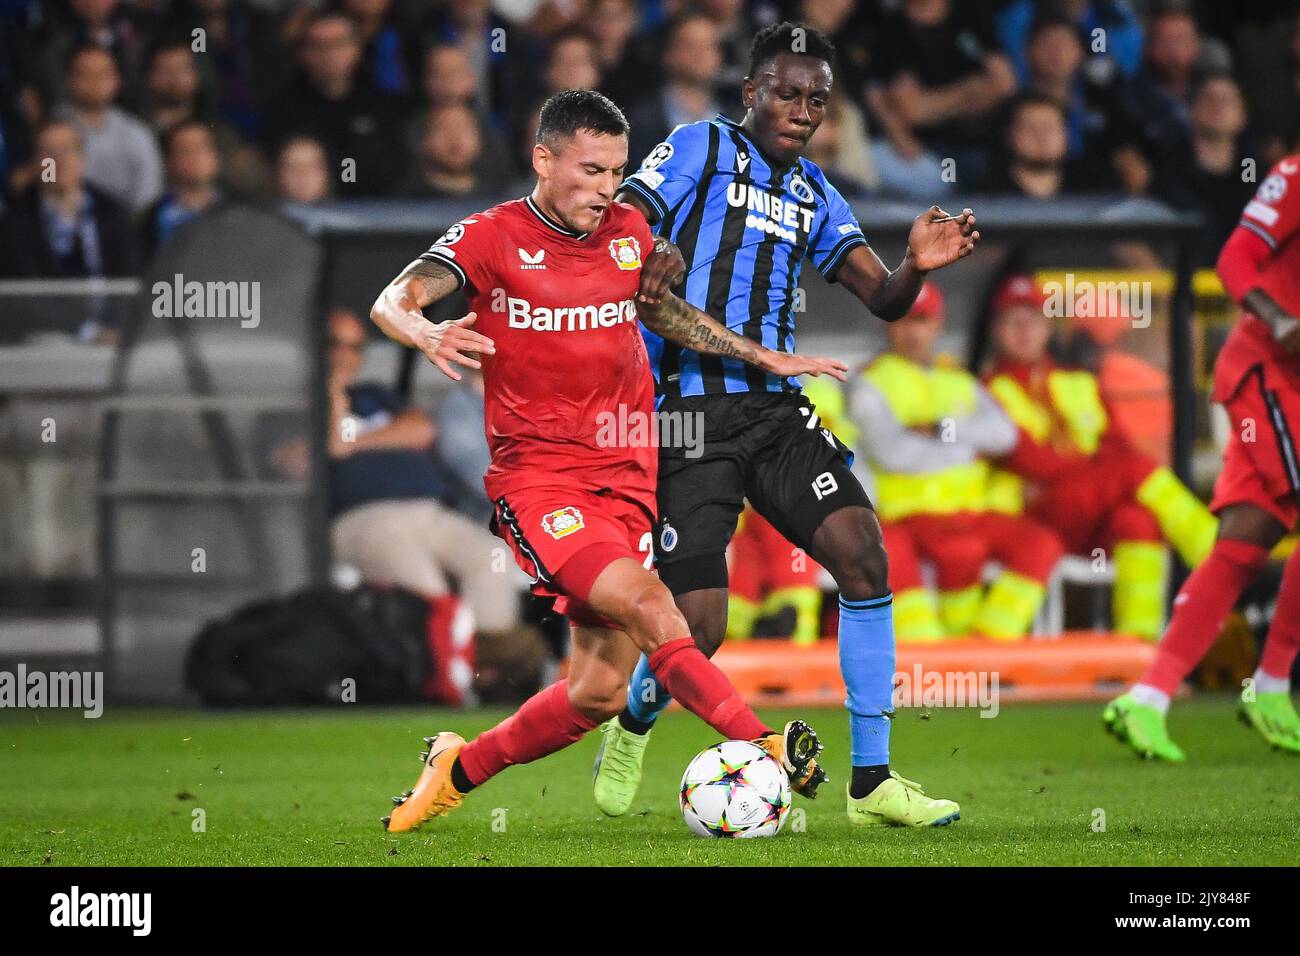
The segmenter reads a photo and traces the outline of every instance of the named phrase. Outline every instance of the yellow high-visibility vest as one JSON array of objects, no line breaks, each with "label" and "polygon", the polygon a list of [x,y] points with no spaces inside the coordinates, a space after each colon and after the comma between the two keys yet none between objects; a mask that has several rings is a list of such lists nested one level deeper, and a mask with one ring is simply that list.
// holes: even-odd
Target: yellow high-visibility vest
[{"label": "yellow high-visibility vest", "polygon": [[[1007,374],[996,375],[989,383],[988,388],[1014,422],[1036,442],[1045,443],[1052,439],[1054,419],[1065,423],[1068,441],[1082,454],[1091,455],[1096,453],[1109,424],[1097,377],[1086,370],[1055,369],[1047,374],[1047,390],[1051,403],[1050,408],[1031,396],[1015,378]],[[990,510],[1015,514],[1023,512],[1023,481],[1019,476],[1004,470],[998,470],[990,477],[987,503]]]},{"label": "yellow high-visibility vest", "polygon": [[[895,417],[906,427],[942,426],[946,419],[958,420],[972,414],[977,401],[978,381],[962,368],[941,366],[923,367],[895,353],[883,353],[862,372],[863,377],[881,391]],[[879,516],[887,520],[901,519],[914,514],[948,514],[985,510],[985,493],[989,467],[987,461],[977,460],[968,464],[920,473],[889,472],[873,466],[877,494],[874,501]]]}]

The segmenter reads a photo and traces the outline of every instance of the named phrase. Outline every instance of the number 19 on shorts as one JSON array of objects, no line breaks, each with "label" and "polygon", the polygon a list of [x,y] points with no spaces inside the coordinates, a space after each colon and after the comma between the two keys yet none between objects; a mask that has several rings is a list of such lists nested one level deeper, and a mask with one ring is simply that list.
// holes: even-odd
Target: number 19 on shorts
[{"label": "number 19 on shorts", "polygon": [[815,478],[811,485],[813,491],[819,501],[838,490],[838,485],[834,476],[831,472],[827,471],[822,473]]}]

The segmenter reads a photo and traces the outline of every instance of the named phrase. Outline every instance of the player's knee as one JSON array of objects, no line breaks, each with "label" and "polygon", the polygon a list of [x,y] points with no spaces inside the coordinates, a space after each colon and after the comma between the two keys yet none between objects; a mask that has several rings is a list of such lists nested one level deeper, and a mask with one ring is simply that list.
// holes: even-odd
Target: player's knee
[{"label": "player's knee", "polygon": [[626,704],[627,684],[612,674],[586,675],[581,680],[569,682],[567,688],[568,701],[575,711],[592,723],[601,723],[621,712]]},{"label": "player's knee", "polygon": [[669,590],[656,580],[652,585],[648,586],[629,598],[625,610],[623,624],[636,645],[645,653],[651,653],[667,641],[686,636],[688,632],[686,621],[676,606]]},{"label": "player's knee", "polygon": [[860,601],[882,596],[888,591],[888,559],[880,535],[861,535],[835,555],[828,567],[843,597],[848,600]]}]

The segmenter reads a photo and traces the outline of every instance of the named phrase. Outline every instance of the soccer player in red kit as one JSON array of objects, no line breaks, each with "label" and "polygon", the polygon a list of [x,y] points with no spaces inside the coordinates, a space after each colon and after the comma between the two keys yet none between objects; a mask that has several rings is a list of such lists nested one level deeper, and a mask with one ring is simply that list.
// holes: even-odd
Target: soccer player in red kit
[{"label": "soccer player in red kit", "polygon": [[[1220,517],[1219,535],[1208,558],[1191,574],[1175,600],[1172,618],[1154,661],[1135,687],[1106,706],[1103,718],[1111,731],[1143,757],[1182,761],[1185,755],[1169,736],[1164,722],[1171,696],[1212,645],[1243,590],[1263,568],[1273,547],[1297,522],[1300,515],[1300,317],[1300,156],[1299,152],[1280,161],[1261,184],[1220,254],[1216,268],[1228,293],[1243,306],[1243,313],[1224,345],[1215,364],[1213,399],[1225,406],[1231,421],[1231,433],[1210,508]],[[1300,721],[1290,697],[1290,675],[1300,647],[1300,550],[1288,558],[1259,666],[1239,702],[1239,715],[1273,747],[1300,754]]]},{"label": "soccer player in red kit", "polygon": [[[628,678],[643,651],[673,696],[727,739],[753,739],[783,764],[795,789],[811,797],[826,775],[814,760],[822,745],[803,721],[791,721],[780,734],[767,729],[720,671],[698,649],[671,595],[652,571],[658,456],[653,414],[653,382],[637,319],[663,336],[706,352],[735,357],[779,375],[828,373],[844,379],[844,363],[775,352],[735,333],[665,290],[680,276],[680,261],[660,250],[639,212],[612,199],[627,161],[627,122],[615,104],[593,91],[566,91],[549,99],[542,109],[532,160],[538,179],[532,195],[478,213],[460,221],[385,289],[372,310],[372,319],[394,340],[421,349],[449,378],[460,379],[451,363],[484,370],[486,432],[492,459],[484,483],[495,505],[494,530],[511,545],[517,562],[574,626],[569,677],[531,697],[513,716],[470,742],[449,731],[425,739],[429,748],[419,780],[384,821],[388,831],[409,830],[458,806],[465,794],[511,764],[525,763],[559,751],[623,708]],[[434,324],[424,319],[421,308],[463,287],[473,310],[461,320]]]}]

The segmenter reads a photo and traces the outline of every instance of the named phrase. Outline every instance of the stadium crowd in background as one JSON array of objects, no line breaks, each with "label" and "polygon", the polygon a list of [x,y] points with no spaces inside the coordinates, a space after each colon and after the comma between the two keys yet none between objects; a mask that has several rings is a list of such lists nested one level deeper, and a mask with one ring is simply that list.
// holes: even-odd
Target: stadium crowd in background
[{"label": "stadium crowd in background", "polygon": [[[1078,194],[1152,197],[1205,217],[1198,265],[1211,266],[1257,184],[1241,172],[1252,161],[1263,175],[1300,134],[1300,0],[1231,5],[1206,0],[144,0],[0,0],[0,278],[134,275],[183,224],[225,203],[308,206],[350,198],[467,199],[488,204],[524,192],[540,104],[567,88],[597,88],[616,100],[631,121],[630,170],[677,125],[741,112],[739,91],[753,33],[778,19],[800,19],[830,35],[836,44],[835,93],[808,153],[847,196],[937,203],[957,192],[1051,200]],[[861,435],[862,474],[878,486],[898,591],[899,636],[923,639],[972,630],[1011,638],[1027,631],[1059,554],[1102,545],[1128,561],[1115,595],[1115,622],[1153,639],[1161,629],[1168,521],[1140,505],[1143,480],[1173,475],[1133,449],[1120,450],[1132,473],[1105,534],[1090,535],[1020,500],[1010,509],[990,503],[1000,480],[1013,477],[1032,491],[1086,465],[1105,471],[1122,441],[1102,410],[1101,431],[1025,448],[1036,420],[1064,422],[1045,396],[1024,396],[1014,379],[1032,360],[1008,351],[1019,306],[1045,320],[1034,293],[1007,287],[995,325],[995,364],[963,370],[931,354],[944,312],[940,291],[929,285],[907,319],[891,327],[890,350],[862,371],[840,423]],[[456,506],[479,519],[491,509],[477,481],[485,466],[480,381],[468,375],[429,418],[370,386],[337,388],[338,408],[406,437],[381,453],[403,458],[408,486],[376,501],[341,500],[347,471],[372,466],[375,451],[333,454],[336,547],[378,576],[435,596],[472,573],[454,567],[463,519],[441,504],[447,481],[471,490]],[[747,636],[775,591],[793,610],[793,632],[803,641],[815,635],[820,607],[814,566],[737,576],[732,636]],[[416,513],[445,530],[442,550],[384,567],[365,550],[413,528]],[[516,626],[513,597],[471,594],[491,631]],[[964,445],[940,440],[941,422],[979,410],[984,425]],[[771,531],[754,515],[736,540],[760,568]],[[1212,520],[1180,485],[1175,497],[1202,533]],[[337,313],[330,336],[361,339],[361,324]],[[938,591],[923,589],[917,556],[937,564]],[[985,592],[981,571],[989,557],[1002,561],[1003,576]],[[1192,564],[1208,544],[1171,541]],[[953,514],[953,481],[974,496]],[[1106,383],[1080,383],[1101,409]],[[361,354],[336,341],[331,355],[351,361]],[[926,389],[954,403],[916,404]]]},{"label": "stadium crowd in background", "polygon": [[[849,194],[936,200],[953,191],[1003,193],[1047,199],[1075,193],[1147,194],[1208,219],[1200,264],[1209,266],[1253,188],[1239,174],[1247,156],[1266,169],[1283,154],[1300,124],[1300,12],[1290,0],[1234,5],[1198,0],[512,0],[8,0],[0,5],[0,160],[5,220],[36,221],[44,244],[61,247],[96,224],[131,216],[136,227],[107,254],[3,255],[0,275],[104,275],[151,252],[178,225],[217,201],[312,203],[352,197],[498,197],[524,182],[537,109],[548,94],[566,88],[597,87],[620,103],[632,122],[632,165],[676,125],[736,111],[749,37],[776,18],[799,18],[833,36],[839,51],[834,102],[810,152]],[[83,156],[88,199],[54,204],[40,187],[43,130],[59,119],[70,122]]]}]

